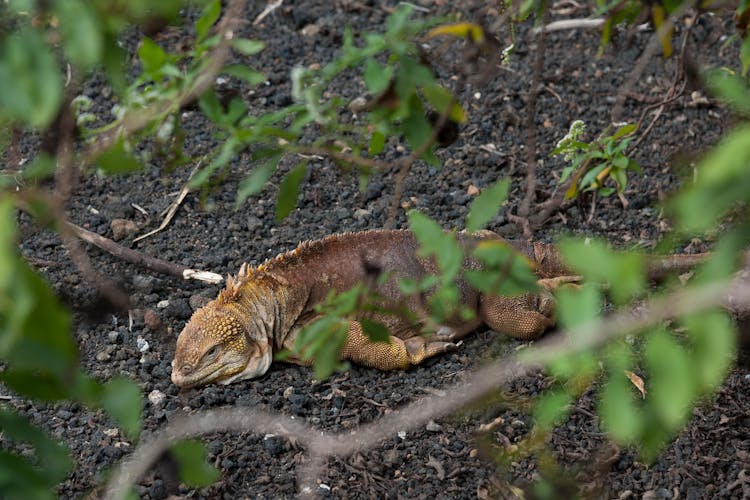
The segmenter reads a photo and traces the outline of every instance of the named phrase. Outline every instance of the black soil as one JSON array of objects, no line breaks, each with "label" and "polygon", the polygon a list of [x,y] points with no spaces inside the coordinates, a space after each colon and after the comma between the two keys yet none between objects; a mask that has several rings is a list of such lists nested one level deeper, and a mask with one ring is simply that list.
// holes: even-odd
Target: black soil
[{"label": "black soil", "polygon": [[[505,388],[506,402],[484,409],[448,416],[418,431],[393,437],[372,450],[344,459],[330,459],[319,493],[339,497],[469,498],[507,495],[545,477],[559,488],[555,496],[572,495],[568,482],[579,486],[579,494],[615,498],[741,498],[750,495],[749,370],[735,365],[715,397],[698,405],[687,427],[666,448],[654,465],[642,464],[633,450],[615,448],[599,428],[593,388],[578,400],[569,420],[557,428],[548,445],[565,474],[550,473],[533,458],[520,457],[500,465],[490,460],[527,436],[532,424],[525,401],[553,383],[544,373],[519,379]],[[470,336],[458,350],[405,372],[385,373],[357,366],[316,383],[310,369],[278,363],[260,380],[180,391],[169,381],[176,337],[194,309],[218,293],[220,288],[147,273],[91,247],[87,250],[98,268],[128,291],[134,305],[130,326],[128,314],[108,310],[73,265],[56,236],[22,220],[22,253],[36,263],[74,313],[74,330],[84,370],[104,380],[121,373],[137,382],[145,396],[157,390],[165,396],[163,402],[145,401],[143,440],[178,414],[225,406],[262,408],[298,417],[318,428],[333,431],[349,430],[457,381],[492,358],[521,345],[488,331]],[[357,178],[322,159],[313,159],[296,210],[282,223],[274,219],[274,198],[281,175],[277,174],[263,194],[234,209],[237,184],[251,169],[248,153],[236,157],[222,183],[204,199],[190,193],[167,229],[130,246],[148,254],[225,275],[236,272],[243,262],[257,264],[304,241],[337,232],[383,227],[394,187],[394,171],[375,175],[364,191],[358,191]],[[730,125],[730,114],[691,82],[679,98],[659,106],[674,83],[675,59],[664,60],[657,53],[636,83],[624,109],[623,121],[635,122],[646,112],[645,127],[657,112],[661,114],[635,155],[644,175],[632,177],[624,196],[630,204],[625,209],[617,197],[598,199],[590,222],[590,202],[572,206],[535,233],[538,239],[551,240],[564,233],[600,236],[621,247],[653,247],[670,227],[657,204],[691,174],[692,154],[715,142]],[[526,104],[537,50],[536,38],[522,25],[509,65],[499,68],[486,86],[468,88],[460,98],[469,117],[457,141],[438,152],[444,166],[439,171],[417,163],[408,178],[403,201],[435,218],[446,228],[462,228],[474,187],[481,189],[501,177],[511,177],[512,187],[505,213],[514,212],[524,193]],[[612,46],[598,59],[599,32],[572,29],[548,35],[535,123],[540,167],[537,199],[544,200],[552,193],[563,162],[547,156],[575,118],[586,122],[590,139],[608,124],[616,96],[651,37],[652,30],[616,34]],[[254,114],[291,103],[290,70],[296,66],[324,65],[338,53],[344,28],[379,31],[395,2],[329,2],[309,0],[286,3],[256,26],[246,22],[240,34],[267,42],[267,49],[250,59],[237,59],[265,72],[269,80],[255,89],[238,89]],[[197,498],[292,497],[297,490],[295,471],[307,459],[303,450],[279,438],[245,433],[206,436],[210,461],[222,471],[218,483],[200,491],[170,488],[160,471],[143,477],[136,491],[144,498],[162,498],[173,493]],[[76,187],[67,212],[72,221],[111,238],[113,218],[135,221],[141,234],[160,225],[160,215],[185,184],[190,167],[167,174],[163,160],[153,159],[144,172],[122,178],[85,177]],[[106,471],[134,448],[104,413],[73,404],[41,405],[15,400],[18,409],[69,446],[77,466],[58,491],[62,498],[84,497],[101,483]],[[695,67],[739,66],[737,43],[724,44],[734,28],[731,16],[701,16],[693,26],[683,60]],[[189,153],[198,157],[217,144],[210,126],[193,110],[181,114]],[[104,81],[94,79],[83,88],[105,120],[112,102]],[[419,1],[431,14],[456,13],[473,20],[481,9],[438,2]],[[445,77],[459,61],[460,49],[434,45]],[[350,99],[364,94],[364,83],[356,77],[336,81],[336,91]],[[550,18],[586,17],[590,11],[572,2],[561,5]],[[505,45],[509,29],[494,15],[479,16]],[[178,46],[190,33],[169,29],[155,38],[166,46]],[[478,427],[500,417],[504,420],[483,442],[477,440]],[[505,216],[499,215],[489,227],[518,235]],[[244,17],[253,21],[263,6],[251,1]],[[677,50],[687,24],[680,23],[674,40]],[[404,210],[399,211],[396,226],[405,226]],[[703,250],[705,243],[695,240],[690,251]],[[140,353],[138,339],[148,342],[148,349]],[[24,154],[34,156],[32,141]]]}]

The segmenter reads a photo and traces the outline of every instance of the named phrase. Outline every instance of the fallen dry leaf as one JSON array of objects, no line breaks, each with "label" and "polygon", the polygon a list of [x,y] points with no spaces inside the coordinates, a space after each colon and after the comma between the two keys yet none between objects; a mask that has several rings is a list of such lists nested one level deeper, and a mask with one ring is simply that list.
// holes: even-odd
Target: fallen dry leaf
[{"label": "fallen dry leaf", "polygon": [[631,371],[625,370],[625,374],[631,382],[641,393],[643,398],[645,399],[646,393],[643,380],[638,375]]}]

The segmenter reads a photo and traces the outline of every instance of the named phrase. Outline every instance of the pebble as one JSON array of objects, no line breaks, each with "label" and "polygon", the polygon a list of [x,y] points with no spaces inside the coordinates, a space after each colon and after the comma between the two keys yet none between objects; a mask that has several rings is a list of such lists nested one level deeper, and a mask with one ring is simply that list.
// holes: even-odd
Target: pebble
[{"label": "pebble", "polygon": [[152,292],[157,281],[154,277],[145,275],[138,274],[132,277],[132,282],[135,289],[145,294],[148,294]]},{"label": "pebble", "polygon": [[127,219],[113,219],[110,224],[110,227],[112,231],[114,240],[118,241],[133,235],[138,232],[138,227],[134,221]]},{"label": "pebble", "polygon": [[163,308],[161,309],[168,307],[170,302],[167,300],[163,300],[158,302],[156,307],[159,308]]},{"label": "pebble", "polygon": [[165,311],[167,315],[179,319],[186,319],[190,318],[193,312],[187,300],[179,298],[170,301]]},{"label": "pebble", "polygon": [[154,331],[158,330],[161,326],[161,319],[159,315],[152,309],[148,309],[144,315],[144,323],[150,330]]},{"label": "pebble", "polygon": [[136,345],[139,352],[144,353],[149,350],[149,344],[142,336],[138,336],[136,341]]},{"label": "pebble", "polygon": [[110,360],[111,358],[110,354],[105,351],[101,351],[96,354],[95,359],[98,361],[102,362]]},{"label": "pebble", "polygon": [[191,308],[194,311],[204,306],[212,299],[202,294],[195,294],[190,296],[189,301],[188,301]]},{"label": "pebble", "polygon": [[166,395],[162,392],[158,390],[153,390],[148,394],[148,398],[152,405],[156,407],[161,407],[164,403],[166,399]]},{"label": "pebble", "polygon": [[108,339],[110,343],[117,343],[118,340],[120,335],[118,331],[110,331],[108,334]]},{"label": "pebble", "polygon": [[354,211],[354,215],[355,219],[360,220],[364,220],[370,217],[371,213],[369,210],[359,208]]},{"label": "pebble", "polygon": [[443,429],[441,425],[436,423],[434,420],[430,420],[426,425],[426,430],[430,432],[439,432]]},{"label": "pebble", "polygon": [[112,438],[116,438],[119,434],[120,432],[118,428],[108,428],[110,429],[105,429],[103,432],[106,436]]},{"label": "pebble", "polygon": [[282,438],[278,436],[271,434],[266,434],[263,439],[263,445],[267,453],[272,456],[276,456],[280,454],[284,451],[284,442]]}]

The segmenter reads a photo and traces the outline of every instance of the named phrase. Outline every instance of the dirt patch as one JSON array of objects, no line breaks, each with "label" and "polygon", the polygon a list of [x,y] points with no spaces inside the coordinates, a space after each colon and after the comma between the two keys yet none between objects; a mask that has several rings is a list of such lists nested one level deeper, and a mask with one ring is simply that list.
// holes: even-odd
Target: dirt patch
[{"label": "dirt patch", "polygon": [[[532,420],[512,402],[447,417],[346,460],[330,459],[319,494],[340,497],[457,498],[504,494],[546,476],[561,497],[570,495],[569,482],[583,485],[585,494],[623,498],[739,498],[750,495],[749,373],[747,367],[735,367],[715,398],[699,405],[686,429],[669,445],[655,465],[643,465],[632,451],[614,449],[599,428],[593,391],[579,398],[569,420],[558,427],[549,444],[570,481],[549,473],[534,459],[522,459],[498,466],[489,458],[527,436]],[[276,363],[263,379],[178,392],[169,379],[176,336],[194,309],[220,289],[148,274],[90,248],[90,254],[102,271],[120,283],[136,305],[131,317],[103,309],[90,284],[81,279],[54,235],[23,222],[22,254],[51,264],[42,271],[75,313],[74,327],[85,371],[105,379],[121,373],[136,381],[145,395],[159,390],[164,400],[145,403],[143,439],[180,413],[227,405],[265,408],[296,417],[324,430],[343,432],[455,382],[493,356],[514,350],[519,343],[485,331],[467,338],[460,349],[405,372],[385,373],[359,367],[315,383],[309,369]],[[224,274],[236,272],[244,261],[256,264],[303,241],[338,232],[383,227],[393,189],[393,171],[375,175],[362,193],[355,178],[323,160],[313,160],[296,209],[282,224],[274,220],[274,197],[280,174],[262,194],[234,210],[237,183],[251,170],[247,154],[235,158],[223,184],[203,202],[195,195],[188,196],[169,228],[131,246],[151,255]],[[481,188],[506,175],[514,181],[507,210],[513,212],[523,193],[526,100],[537,44],[523,25],[512,60],[484,88],[470,88],[461,98],[469,117],[457,141],[438,153],[444,165],[438,170],[417,164],[409,176],[404,199],[448,227],[462,227],[471,199],[470,186]],[[653,246],[670,225],[660,214],[657,202],[679,185],[682,173],[671,170],[672,158],[688,155],[715,142],[728,125],[728,112],[712,104],[701,104],[689,87],[683,96],[667,104],[636,157],[645,173],[631,179],[625,195],[630,204],[625,210],[616,197],[598,200],[591,223],[587,204],[572,207],[535,236],[546,241],[565,233],[602,236],[617,246]],[[614,47],[597,60],[598,32],[572,30],[549,34],[536,122],[541,166],[538,199],[551,195],[563,163],[547,156],[573,119],[584,119],[592,136],[608,125],[615,96],[652,34],[648,31],[616,37]],[[291,103],[290,70],[297,65],[325,64],[338,53],[345,25],[357,31],[380,31],[389,9],[382,2],[327,2],[310,0],[282,6],[257,27],[247,23],[241,35],[266,41],[268,48],[247,63],[266,72],[269,82],[242,94],[253,110],[266,111]],[[222,472],[219,483],[198,492],[178,491],[200,498],[277,497],[294,496],[296,466],[306,459],[304,451],[279,438],[245,433],[206,436],[211,460]],[[67,210],[72,221],[112,238],[114,219],[132,221],[142,233],[159,226],[159,215],[186,181],[188,170],[166,175],[157,161],[143,173],[121,178],[86,177],[76,190]],[[63,498],[83,496],[102,481],[104,472],[133,448],[102,412],[93,412],[77,404],[39,405],[16,401],[19,410],[70,446],[77,468],[58,491]],[[725,35],[732,32],[731,16],[701,16],[693,28],[688,50],[695,65],[738,66],[736,43],[725,46]],[[637,98],[626,101],[624,119],[633,122],[664,96],[672,84],[675,62],[655,57],[633,90]],[[183,114],[188,152],[199,156],[217,143],[210,128],[194,111]],[[172,493],[168,475],[157,470],[144,478],[136,490],[144,498],[162,498]],[[552,382],[542,373],[517,380],[505,389],[517,398],[532,397]],[[108,101],[101,81],[94,79],[83,89],[106,114]],[[338,92],[351,98],[363,94],[363,82],[353,78],[337,82]],[[503,417],[487,443],[475,440],[479,425]],[[504,42],[506,29],[489,16],[485,20]],[[441,2],[422,2],[435,15],[448,10]],[[513,229],[501,215],[491,223],[491,229]],[[178,43],[188,33],[168,32],[166,44]],[[251,2],[245,18],[254,19],[263,8]],[[480,9],[466,6],[462,15],[472,20]],[[397,226],[405,226],[404,211],[399,212]],[[583,18],[590,13],[583,9],[570,15]],[[28,142],[26,154],[30,156],[37,144]],[[144,207],[148,217],[132,207]]]}]

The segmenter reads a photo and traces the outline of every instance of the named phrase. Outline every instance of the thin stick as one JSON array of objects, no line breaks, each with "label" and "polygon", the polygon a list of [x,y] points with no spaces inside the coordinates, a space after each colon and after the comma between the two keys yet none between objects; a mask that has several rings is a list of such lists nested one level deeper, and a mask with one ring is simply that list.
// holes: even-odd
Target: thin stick
[{"label": "thin stick", "polygon": [[161,231],[168,226],[173,218],[182,202],[190,191],[189,183],[200,166],[200,161],[190,174],[188,179],[176,199],[171,205],[164,219],[159,227],[149,232],[138,237],[133,240],[134,243],[153,235]]},{"label": "thin stick", "polygon": [[[531,206],[535,200],[535,194],[537,182],[536,170],[537,164],[536,149],[537,141],[536,126],[535,122],[538,93],[543,71],[546,40],[546,31],[542,30],[539,36],[532,83],[528,98],[526,123],[527,131],[527,139],[526,143],[527,157],[526,193],[519,206],[516,219],[522,227],[524,237],[528,238],[532,237],[529,221]],[[549,10],[546,0],[542,5],[542,25],[546,24],[549,14]]]},{"label": "thin stick", "polygon": [[149,256],[137,251],[123,246],[105,237],[69,222],[66,225],[82,240],[92,244],[109,253],[125,261],[155,272],[186,279],[193,279],[213,284],[217,284],[223,281],[221,275],[211,272],[191,269],[185,266]]}]

